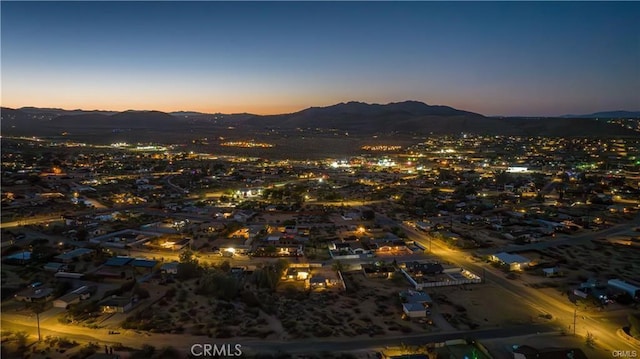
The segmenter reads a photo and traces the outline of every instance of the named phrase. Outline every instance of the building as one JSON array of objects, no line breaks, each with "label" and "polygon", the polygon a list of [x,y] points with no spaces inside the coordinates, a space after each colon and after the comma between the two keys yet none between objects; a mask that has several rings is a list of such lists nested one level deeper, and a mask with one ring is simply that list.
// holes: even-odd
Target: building
[{"label": "building", "polygon": [[400,299],[401,297],[402,302],[415,303],[419,303],[424,304],[428,307],[432,306],[433,301],[431,297],[427,293],[420,291],[415,291],[408,289],[410,290],[403,291],[399,293]]},{"label": "building", "polygon": [[18,252],[10,255],[3,258],[3,262],[9,264],[13,264],[20,265],[25,264],[31,261],[31,252],[27,251],[22,251],[24,252]]},{"label": "building", "polygon": [[283,275],[283,279],[288,280],[307,280],[310,274],[310,269],[308,268],[295,268],[291,267],[293,268],[288,268],[284,276]]},{"label": "building", "polygon": [[508,267],[510,271],[518,271],[524,269],[530,265],[530,260],[522,256],[516,254],[512,254],[504,252],[494,254],[489,257],[491,261],[499,263]]},{"label": "building", "polygon": [[402,305],[404,314],[411,318],[416,318],[425,317],[430,314],[429,309],[433,303],[432,299],[427,293],[418,291],[411,290],[407,290],[399,293],[400,298],[403,303]]},{"label": "building", "polygon": [[425,276],[434,276],[443,273],[444,267],[439,263],[429,262],[425,262],[427,263],[414,261],[412,262],[408,262],[404,264],[404,267],[409,270],[412,274],[417,277]]},{"label": "building", "polygon": [[322,276],[312,276],[309,280],[309,284],[311,288],[326,288],[328,284],[328,279]]},{"label": "building", "polygon": [[396,270],[392,265],[365,264],[362,264],[362,269],[365,276],[369,278],[387,278],[391,277]]},{"label": "building", "polygon": [[423,304],[417,303],[404,303],[402,304],[403,308],[403,311],[405,315],[411,318],[422,318],[427,316],[427,309]]},{"label": "building", "polygon": [[100,302],[100,308],[101,312],[106,313],[124,313],[130,310],[133,306],[135,301],[133,297],[120,297],[115,295]]},{"label": "building", "polygon": [[44,270],[50,272],[58,272],[62,271],[67,270],[67,265],[63,263],[54,262],[50,262],[46,264],[43,267]]},{"label": "building", "polygon": [[52,288],[38,287],[30,287],[14,295],[15,300],[19,301],[30,302],[43,302],[49,300],[52,296],[53,290]]},{"label": "building", "polygon": [[612,279],[607,282],[608,286],[614,289],[619,291],[623,291],[629,294],[633,298],[640,297],[640,287],[637,286],[619,279]]},{"label": "building", "polygon": [[543,268],[542,271],[544,276],[547,277],[553,277],[558,276],[561,274],[560,270],[556,267],[551,267],[547,268]]},{"label": "building", "polygon": [[58,261],[64,263],[69,263],[73,261],[84,257],[88,257],[94,254],[95,250],[87,248],[78,248],[71,251],[58,255],[54,258]]},{"label": "building", "polygon": [[70,292],[64,295],[53,301],[53,306],[58,308],[62,308],[66,309],[71,304],[79,303],[82,300],[88,299],[91,295],[91,289],[87,286],[83,286]]}]

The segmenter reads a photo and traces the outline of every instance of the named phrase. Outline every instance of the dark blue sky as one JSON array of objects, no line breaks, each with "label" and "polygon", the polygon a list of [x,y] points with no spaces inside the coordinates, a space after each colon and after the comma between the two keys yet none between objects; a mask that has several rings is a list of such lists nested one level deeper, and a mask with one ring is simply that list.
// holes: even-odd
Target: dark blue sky
[{"label": "dark blue sky", "polygon": [[412,99],[432,104],[444,104],[489,115],[553,115],[617,109],[640,110],[640,3],[557,2],[327,2],[232,2],[2,2],[2,106],[14,107],[31,105],[70,108],[188,110],[231,112],[277,113],[353,100],[382,103]]}]

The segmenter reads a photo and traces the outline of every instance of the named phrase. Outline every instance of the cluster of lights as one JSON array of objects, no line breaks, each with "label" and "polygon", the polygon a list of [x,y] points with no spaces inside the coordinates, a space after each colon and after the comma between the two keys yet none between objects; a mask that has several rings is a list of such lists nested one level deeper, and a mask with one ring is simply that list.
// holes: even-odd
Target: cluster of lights
[{"label": "cluster of lights", "polygon": [[362,150],[369,151],[383,152],[390,151],[396,151],[400,150],[403,146],[393,145],[365,145],[361,147]]},{"label": "cluster of lights", "polygon": [[273,144],[265,143],[248,142],[242,141],[235,141],[233,142],[224,142],[219,145],[229,147],[254,148],[271,148],[275,146]]}]

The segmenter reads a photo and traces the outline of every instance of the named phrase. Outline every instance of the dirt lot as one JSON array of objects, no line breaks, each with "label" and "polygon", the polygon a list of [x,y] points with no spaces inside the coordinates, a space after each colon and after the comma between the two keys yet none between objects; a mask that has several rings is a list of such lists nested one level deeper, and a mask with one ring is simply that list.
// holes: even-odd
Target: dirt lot
[{"label": "dirt lot", "polygon": [[429,289],[428,292],[436,302],[438,310],[454,327],[461,330],[504,326],[521,324],[538,323],[546,320],[538,316],[545,313],[539,313],[521,305],[514,295],[494,284],[477,284],[473,285],[442,287]]},{"label": "dirt lot", "polygon": [[605,352],[601,349],[595,349],[587,346],[583,338],[571,336],[562,336],[555,334],[543,334],[539,335],[533,335],[503,339],[482,340],[482,344],[488,349],[495,359],[509,359],[513,358],[512,349],[512,345],[528,345],[538,349],[553,347],[560,348],[578,348],[582,350],[588,358],[612,358],[611,352]]},{"label": "dirt lot", "polygon": [[391,334],[427,332],[434,330],[431,326],[418,322],[403,321],[398,292],[407,288],[407,282],[382,279],[368,279],[360,271],[344,273],[344,277],[349,291],[345,292],[339,288],[335,290],[305,290],[303,285],[296,286],[294,282],[281,282],[275,293],[254,290],[249,282],[245,282],[237,298],[232,301],[219,300],[195,294],[196,280],[171,284],[167,297],[148,307],[130,315],[126,321],[130,329],[157,331],[176,333],[188,333],[196,335],[206,335],[217,338],[248,337],[282,340],[297,338],[308,338],[373,336]]},{"label": "dirt lot", "polygon": [[416,321],[401,321],[402,311],[399,298],[399,292],[407,288],[407,282],[384,279],[373,279],[365,278],[361,271],[343,273],[348,292],[313,292],[306,299],[299,298],[291,299],[283,298],[279,301],[278,316],[287,332],[286,338],[344,336],[354,337],[361,336],[371,336],[391,334],[429,332],[434,328]]},{"label": "dirt lot", "polygon": [[597,241],[591,243],[573,246],[566,246],[552,247],[545,250],[544,254],[537,252],[520,253],[531,259],[537,259],[551,264],[556,263],[563,275],[556,278],[546,278],[542,276],[541,270],[524,271],[523,279],[536,288],[556,288],[561,294],[590,278],[596,278],[604,282],[609,279],[618,278],[627,280],[635,278],[640,270],[640,250],[636,248]]}]

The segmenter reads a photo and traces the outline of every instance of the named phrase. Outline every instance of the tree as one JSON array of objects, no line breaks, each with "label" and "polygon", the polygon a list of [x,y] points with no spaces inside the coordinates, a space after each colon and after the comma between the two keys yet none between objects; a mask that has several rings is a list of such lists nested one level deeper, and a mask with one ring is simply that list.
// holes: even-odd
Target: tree
[{"label": "tree", "polygon": [[234,276],[216,269],[211,269],[206,271],[199,281],[199,286],[197,290],[198,294],[213,296],[219,299],[228,300],[234,299],[238,294],[240,286],[238,281]]},{"label": "tree", "polygon": [[289,264],[287,260],[281,259],[274,263],[270,263],[266,265],[262,268],[258,269],[254,272],[254,279],[256,284],[259,288],[263,288],[272,291],[276,290],[277,286]]},{"label": "tree", "polygon": [[225,261],[221,263],[219,267],[223,272],[228,273],[230,271],[231,267],[230,262],[225,260]]},{"label": "tree", "polygon": [[177,273],[176,277],[181,280],[187,280],[196,277],[200,275],[200,268],[197,260],[194,256],[192,250],[186,250],[179,254],[181,255],[179,257],[180,262],[177,267]]}]

